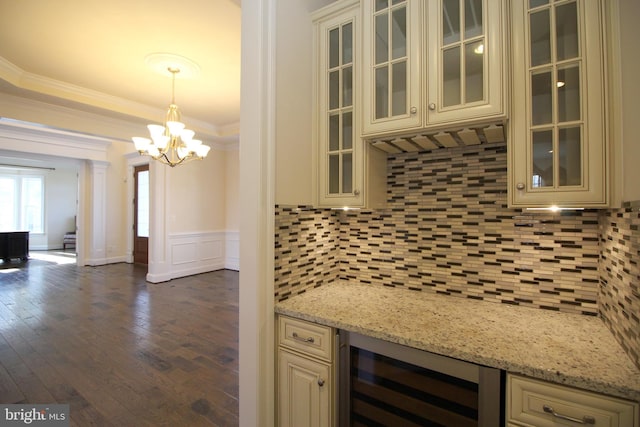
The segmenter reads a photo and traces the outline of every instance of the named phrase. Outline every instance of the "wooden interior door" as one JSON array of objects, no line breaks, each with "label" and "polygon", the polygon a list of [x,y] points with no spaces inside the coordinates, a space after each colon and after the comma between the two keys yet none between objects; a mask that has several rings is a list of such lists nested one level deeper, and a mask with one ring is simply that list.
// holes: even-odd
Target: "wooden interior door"
[{"label": "wooden interior door", "polygon": [[148,264],[149,216],[149,164],[146,165],[136,166],[134,170],[134,184],[135,188],[134,197],[134,236],[133,253],[134,263],[144,264]]}]

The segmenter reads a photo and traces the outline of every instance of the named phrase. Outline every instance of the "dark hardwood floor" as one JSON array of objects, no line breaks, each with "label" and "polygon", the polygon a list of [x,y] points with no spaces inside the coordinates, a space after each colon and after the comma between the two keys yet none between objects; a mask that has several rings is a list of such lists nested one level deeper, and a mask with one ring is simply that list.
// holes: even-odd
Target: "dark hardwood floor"
[{"label": "dark hardwood floor", "polygon": [[58,266],[28,261],[17,268],[0,268],[0,403],[69,403],[72,426],[238,426],[238,272],[223,270],[155,284],[145,282],[146,267],[124,264],[95,267],[76,267],[74,263]]}]

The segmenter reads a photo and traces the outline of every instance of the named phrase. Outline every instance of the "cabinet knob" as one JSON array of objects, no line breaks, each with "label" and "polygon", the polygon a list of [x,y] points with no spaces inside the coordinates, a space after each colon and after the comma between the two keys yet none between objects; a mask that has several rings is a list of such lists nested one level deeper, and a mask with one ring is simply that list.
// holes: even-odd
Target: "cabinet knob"
[{"label": "cabinet knob", "polygon": [[320,387],[322,387],[325,383],[324,379],[320,378],[319,378],[317,382]]},{"label": "cabinet knob", "polygon": [[519,183],[517,183],[516,186],[517,190],[524,190],[525,188],[525,184],[521,182]]},{"label": "cabinet knob", "polygon": [[411,107],[410,109],[410,113],[412,114],[416,114],[417,112],[417,107],[413,106],[415,107]]},{"label": "cabinet knob", "polygon": [[353,192],[354,195],[356,196],[360,195],[360,191],[357,189],[356,188]]},{"label": "cabinet knob", "polygon": [[432,111],[436,109],[436,104],[434,103],[430,103],[428,107],[429,107],[430,111],[431,109]]}]

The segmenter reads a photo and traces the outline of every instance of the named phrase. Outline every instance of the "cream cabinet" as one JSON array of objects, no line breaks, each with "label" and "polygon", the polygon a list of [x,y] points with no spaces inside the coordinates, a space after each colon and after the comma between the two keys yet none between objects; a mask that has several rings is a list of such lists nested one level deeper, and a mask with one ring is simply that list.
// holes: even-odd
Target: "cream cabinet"
[{"label": "cream cabinet", "polygon": [[362,2],[363,30],[363,94],[362,99],[363,135],[373,137],[394,134],[409,134],[423,129],[457,127],[501,121],[505,118],[506,63],[504,54],[505,20],[504,2],[500,0],[435,0],[427,2],[419,0],[380,0]]},{"label": "cream cabinet", "polygon": [[513,0],[511,9],[512,35],[511,63],[512,67],[512,109],[509,127],[509,200],[512,207],[605,207],[608,203],[609,156],[605,125],[606,103],[604,88],[605,83],[603,46],[602,3],[596,0]]},{"label": "cream cabinet", "polygon": [[317,205],[323,207],[365,207],[376,208],[384,206],[386,199],[386,155],[365,143],[361,137],[358,109],[360,89],[360,45],[361,37],[359,1],[339,1],[316,12],[313,16],[315,35],[315,79],[317,83],[314,97],[315,119],[314,144],[317,157]]},{"label": "cream cabinet", "polygon": [[295,427],[304,426],[313,427],[332,426],[336,425],[335,391],[336,377],[335,358],[335,334],[332,328],[284,316],[278,316],[278,362],[277,385],[277,415],[278,425],[282,427]]},{"label": "cream cabinet", "polygon": [[427,72],[426,120],[428,125],[471,122],[479,120],[485,122],[495,119],[504,119],[506,102],[505,77],[507,73],[507,63],[503,47],[506,28],[505,5],[501,0],[442,0],[428,2],[426,24],[429,31],[426,38],[427,54],[424,62]]},{"label": "cream cabinet", "polygon": [[615,398],[516,375],[507,374],[506,422],[508,426],[531,427],[554,427],[558,426],[590,425],[604,427],[636,427],[640,425],[638,403]]}]

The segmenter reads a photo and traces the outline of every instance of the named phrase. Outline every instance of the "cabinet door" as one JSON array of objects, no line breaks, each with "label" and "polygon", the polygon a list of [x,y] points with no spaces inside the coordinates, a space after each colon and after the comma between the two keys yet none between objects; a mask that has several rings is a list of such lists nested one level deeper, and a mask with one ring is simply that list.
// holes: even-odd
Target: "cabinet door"
[{"label": "cabinet door", "polygon": [[421,15],[422,0],[376,0],[362,2],[363,12],[363,101],[362,105],[363,115],[363,135],[380,134],[417,128],[422,125],[420,73]]},{"label": "cabinet door", "polygon": [[511,206],[548,207],[552,205],[570,207],[602,207],[607,205],[608,157],[605,126],[602,32],[600,17],[601,2],[594,0],[553,1],[547,0],[517,0],[512,3],[512,28],[513,106],[509,143],[509,191]]},{"label": "cabinet door", "polygon": [[306,426],[311,427],[330,426],[332,421],[331,391],[332,381],[330,368],[328,364],[303,357],[285,350],[279,349],[278,399],[279,423],[280,427],[293,427]]},{"label": "cabinet door", "polygon": [[427,125],[504,118],[505,68],[503,38],[505,22],[504,11],[504,2],[500,0],[441,0],[428,2],[426,44],[428,52],[426,63],[427,91]]},{"label": "cabinet door", "polygon": [[319,196],[318,205],[323,206],[363,206],[363,163],[362,142],[359,138],[358,123],[354,108],[357,93],[356,78],[358,71],[356,58],[359,51],[358,2],[345,9],[339,9],[316,21],[316,26],[318,69],[317,116],[318,122],[318,164]]}]

